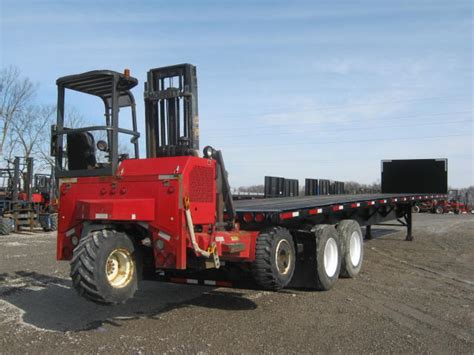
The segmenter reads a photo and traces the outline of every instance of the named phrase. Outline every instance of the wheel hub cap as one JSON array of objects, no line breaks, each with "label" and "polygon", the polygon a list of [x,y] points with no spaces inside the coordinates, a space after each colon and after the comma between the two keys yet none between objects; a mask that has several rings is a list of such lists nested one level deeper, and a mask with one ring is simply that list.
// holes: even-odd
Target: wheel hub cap
[{"label": "wheel hub cap", "polygon": [[106,263],[106,273],[107,279],[110,285],[115,288],[121,288],[127,286],[131,280],[133,276],[134,270],[134,262],[128,250],[122,249],[115,249],[109,256]]},{"label": "wheel hub cap", "polygon": [[277,245],[276,250],[275,256],[276,266],[280,274],[287,274],[290,268],[291,262],[292,262],[291,247],[288,241],[286,240],[280,240]]},{"label": "wheel hub cap", "polygon": [[349,250],[351,262],[353,266],[357,266],[358,265],[360,261],[362,248],[361,243],[362,238],[360,234],[356,232],[351,233],[350,241]]},{"label": "wheel hub cap", "polygon": [[333,277],[336,272],[337,267],[338,263],[338,249],[336,241],[334,238],[330,238],[326,243],[324,251],[324,266],[326,273],[328,277]]}]

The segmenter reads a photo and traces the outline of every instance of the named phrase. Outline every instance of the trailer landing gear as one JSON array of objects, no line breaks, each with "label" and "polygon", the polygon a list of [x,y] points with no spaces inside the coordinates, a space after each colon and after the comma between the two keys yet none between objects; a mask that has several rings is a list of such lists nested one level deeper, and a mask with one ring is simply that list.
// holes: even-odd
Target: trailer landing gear
[{"label": "trailer landing gear", "polygon": [[405,222],[407,229],[406,241],[413,241],[412,228],[412,209],[410,208],[408,208],[405,212],[404,216]]},{"label": "trailer landing gear", "polygon": [[373,239],[371,228],[371,225],[367,225],[366,227],[364,239],[369,240]]}]

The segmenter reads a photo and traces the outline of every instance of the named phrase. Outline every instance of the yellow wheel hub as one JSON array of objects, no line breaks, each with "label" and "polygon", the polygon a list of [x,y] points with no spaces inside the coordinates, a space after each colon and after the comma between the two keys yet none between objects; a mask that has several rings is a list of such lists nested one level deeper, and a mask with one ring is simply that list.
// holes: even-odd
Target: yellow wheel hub
[{"label": "yellow wheel hub", "polygon": [[110,285],[115,288],[123,288],[129,284],[133,277],[135,267],[133,258],[128,250],[122,249],[114,249],[109,256],[106,263],[106,273],[107,279]]}]

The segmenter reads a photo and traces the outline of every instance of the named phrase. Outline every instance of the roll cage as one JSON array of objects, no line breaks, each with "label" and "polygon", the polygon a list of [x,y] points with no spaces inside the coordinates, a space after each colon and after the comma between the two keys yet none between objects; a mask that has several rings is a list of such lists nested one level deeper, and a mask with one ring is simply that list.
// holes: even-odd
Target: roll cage
[{"label": "roll cage", "polygon": [[[97,70],[75,75],[61,77],[56,81],[58,90],[57,113],[57,123],[51,127],[51,155],[55,157],[55,178],[67,177],[96,176],[114,175],[119,162],[118,148],[119,144],[119,132],[131,136],[130,142],[134,145],[134,152],[135,158],[139,157],[138,139],[140,135],[137,128],[135,101],[134,97],[130,90],[138,84],[138,80],[130,76],[127,69],[124,74],[109,70]],[[103,100],[105,111],[105,125],[101,125],[78,128],[64,127],[65,113],[65,93],[67,89],[95,96]],[[95,143],[91,131],[106,131],[107,143],[108,162],[104,164],[97,164],[95,154]],[[130,106],[132,118],[132,130],[120,128],[119,123],[119,109]],[[66,136],[66,145],[63,137]]]}]

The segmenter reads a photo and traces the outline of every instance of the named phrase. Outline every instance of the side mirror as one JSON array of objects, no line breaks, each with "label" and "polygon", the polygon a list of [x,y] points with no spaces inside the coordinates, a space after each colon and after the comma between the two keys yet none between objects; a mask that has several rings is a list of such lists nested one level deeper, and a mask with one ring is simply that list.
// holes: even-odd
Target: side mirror
[{"label": "side mirror", "polygon": [[99,151],[106,152],[108,152],[108,146],[106,142],[102,140],[99,140],[96,145]]}]

